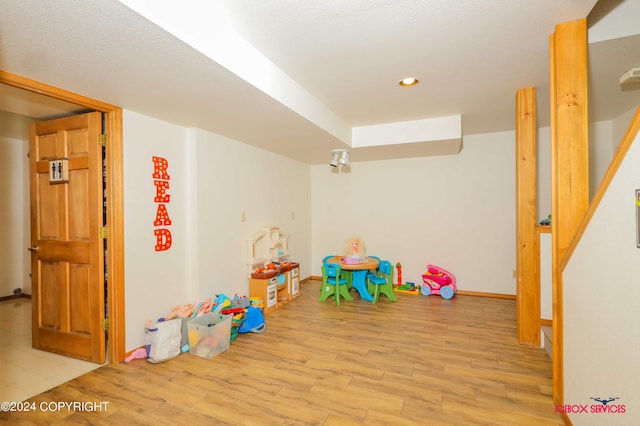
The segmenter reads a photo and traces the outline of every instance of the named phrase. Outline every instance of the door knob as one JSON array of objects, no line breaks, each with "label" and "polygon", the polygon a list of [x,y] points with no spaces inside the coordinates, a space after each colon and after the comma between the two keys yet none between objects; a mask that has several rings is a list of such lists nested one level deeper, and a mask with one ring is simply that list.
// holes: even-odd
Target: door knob
[{"label": "door knob", "polygon": [[38,247],[34,245],[34,246],[27,249],[29,251],[33,253],[37,252],[38,251]]}]

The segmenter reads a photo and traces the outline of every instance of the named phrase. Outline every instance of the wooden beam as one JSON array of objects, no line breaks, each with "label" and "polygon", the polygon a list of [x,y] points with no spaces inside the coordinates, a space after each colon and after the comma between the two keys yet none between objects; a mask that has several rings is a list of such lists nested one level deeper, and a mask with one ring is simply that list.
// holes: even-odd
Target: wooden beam
[{"label": "wooden beam", "polygon": [[537,195],[536,104],[536,88],[531,88],[517,90],[516,96],[516,239],[517,243],[516,258],[516,312],[517,332],[519,343],[532,346],[540,346],[540,281],[538,264],[539,260],[539,247],[536,229],[537,217]]},{"label": "wooden beam", "polygon": [[562,263],[569,247],[576,234],[588,208],[589,202],[588,153],[588,100],[587,77],[587,41],[586,18],[558,25],[550,43],[550,69],[552,184],[552,250],[553,310],[553,384],[554,402],[560,406],[564,400],[563,306]]}]

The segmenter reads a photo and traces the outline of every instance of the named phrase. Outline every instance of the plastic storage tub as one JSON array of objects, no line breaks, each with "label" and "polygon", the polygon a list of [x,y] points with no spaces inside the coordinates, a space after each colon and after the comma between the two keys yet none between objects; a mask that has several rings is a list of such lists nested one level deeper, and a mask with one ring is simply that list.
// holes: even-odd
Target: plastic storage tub
[{"label": "plastic storage tub", "polygon": [[210,313],[194,318],[188,322],[188,332],[189,348],[190,354],[207,359],[211,359],[229,349],[230,345],[232,315],[224,315],[217,313]]}]

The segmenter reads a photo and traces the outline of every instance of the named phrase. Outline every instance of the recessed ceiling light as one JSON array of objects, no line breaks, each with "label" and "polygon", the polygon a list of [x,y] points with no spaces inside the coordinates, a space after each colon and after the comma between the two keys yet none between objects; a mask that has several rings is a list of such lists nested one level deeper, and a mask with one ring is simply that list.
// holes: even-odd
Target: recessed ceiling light
[{"label": "recessed ceiling light", "polygon": [[417,84],[418,84],[419,80],[417,78],[413,77],[403,78],[399,83],[399,85],[404,86],[413,86]]}]

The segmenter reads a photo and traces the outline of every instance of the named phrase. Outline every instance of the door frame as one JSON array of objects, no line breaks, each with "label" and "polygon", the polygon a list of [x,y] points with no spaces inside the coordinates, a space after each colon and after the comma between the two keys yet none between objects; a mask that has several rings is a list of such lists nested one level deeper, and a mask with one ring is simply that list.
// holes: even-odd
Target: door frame
[{"label": "door frame", "polygon": [[108,293],[107,297],[109,325],[107,348],[107,363],[117,364],[123,361],[125,356],[124,280],[124,223],[123,188],[123,150],[122,127],[122,108],[99,101],[23,77],[0,70],[0,83],[68,102],[96,111],[105,113],[105,131],[107,135],[106,152],[106,193],[108,202],[106,208],[108,234],[107,257],[108,282],[107,283]]}]

